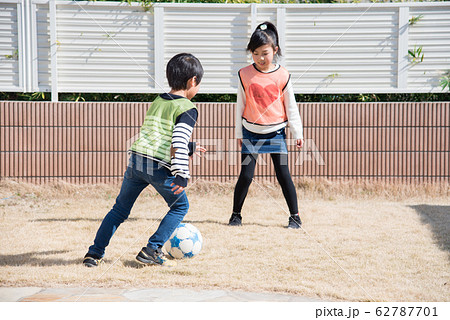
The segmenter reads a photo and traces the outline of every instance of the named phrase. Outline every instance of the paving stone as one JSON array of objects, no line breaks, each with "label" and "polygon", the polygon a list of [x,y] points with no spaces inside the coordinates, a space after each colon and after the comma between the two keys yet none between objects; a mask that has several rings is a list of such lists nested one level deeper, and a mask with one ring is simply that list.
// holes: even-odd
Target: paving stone
[{"label": "paving stone", "polygon": [[66,297],[60,301],[69,302],[127,302],[131,301],[121,295],[101,294],[95,294],[97,295],[92,295],[74,296]]},{"label": "paving stone", "polygon": [[184,289],[175,289],[177,290],[162,288],[161,289],[155,288],[150,289],[132,290],[124,294],[124,296],[133,301],[141,301],[164,302],[194,302],[205,301],[216,298],[224,296],[226,294],[225,291],[220,290],[214,291],[199,291]]},{"label": "paving stone", "polygon": [[52,302],[61,301],[66,297],[62,294],[50,294],[42,293],[38,293],[24,298],[19,301],[26,302]]},{"label": "paving stone", "polygon": [[0,302],[14,302],[18,301],[25,296],[29,296],[37,293],[42,290],[41,288],[33,287],[23,287],[19,288],[9,287],[0,287]]},{"label": "paving stone", "polygon": [[168,288],[125,289],[107,288],[36,288],[30,287],[18,288],[0,287],[0,302],[12,302],[16,301],[31,302],[72,302],[76,301],[85,302],[89,301],[98,302],[121,302],[134,301],[157,302],[252,302],[261,301],[284,302],[294,301],[297,302],[318,302],[321,300],[290,295],[263,293],[256,293],[235,291],[213,290],[176,289]]}]

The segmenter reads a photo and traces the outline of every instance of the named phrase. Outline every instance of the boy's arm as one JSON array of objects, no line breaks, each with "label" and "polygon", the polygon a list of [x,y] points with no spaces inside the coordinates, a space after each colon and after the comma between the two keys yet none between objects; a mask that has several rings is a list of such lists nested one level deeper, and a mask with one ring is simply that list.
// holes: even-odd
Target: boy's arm
[{"label": "boy's arm", "polygon": [[194,107],[178,116],[176,120],[172,138],[171,153],[171,172],[175,177],[174,184],[185,188],[190,177],[189,170],[189,155],[195,151],[195,144],[189,142],[198,116],[198,112]]},{"label": "boy's arm", "polygon": [[193,155],[195,151],[197,146],[196,142],[189,142],[188,146],[189,152],[189,154],[187,155],[191,156]]},{"label": "boy's arm", "polygon": [[287,116],[288,117],[289,127],[290,130],[293,135],[294,139],[303,139],[303,127],[301,118],[299,113],[298,106],[295,100],[294,90],[290,79],[289,79],[285,89],[284,96],[284,103]]}]

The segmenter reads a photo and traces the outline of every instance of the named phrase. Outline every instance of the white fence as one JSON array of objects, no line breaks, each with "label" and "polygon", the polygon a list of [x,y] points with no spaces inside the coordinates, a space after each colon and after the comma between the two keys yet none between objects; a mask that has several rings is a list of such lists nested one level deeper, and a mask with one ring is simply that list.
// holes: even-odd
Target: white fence
[{"label": "white fence", "polygon": [[[379,93],[442,92],[438,81],[450,67],[450,2],[425,3],[305,4],[156,4],[147,12],[137,3],[52,1],[44,0],[0,0],[0,91],[31,92],[52,92],[52,100],[57,100],[57,92],[115,92],[128,93],[161,92],[168,89],[165,79],[165,64],[170,57],[179,52],[191,52],[201,60],[206,70],[200,93],[236,93],[237,71],[251,61],[245,48],[252,31],[258,23],[269,20],[277,25],[284,54],[281,62],[291,73],[296,93]],[[407,50],[422,49],[423,61],[415,64]]]}]

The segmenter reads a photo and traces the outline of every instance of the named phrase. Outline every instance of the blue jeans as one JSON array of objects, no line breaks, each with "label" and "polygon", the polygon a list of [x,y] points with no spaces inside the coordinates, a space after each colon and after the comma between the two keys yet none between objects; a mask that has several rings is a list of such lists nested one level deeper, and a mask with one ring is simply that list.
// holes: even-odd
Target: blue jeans
[{"label": "blue jeans", "polygon": [[126,171],[124,177],[120,192],[113,207],[105,217],[98,230],[93,245],[89,247],[88,253],[93,254],[99,257],[103,257],[111,238],[121,223],[127,219],[134,204],[139,195],[150,183],[164,199],[169,207],[169,211],[162,220],[157,230],[149,239],[147,246],[152,249],[156,249],[162,247],[188,212],[189,204],[185,191],[177,195],[173,193],[171,185],[175,178],[168,169],[160,165],[159,163],[136,154],[132,154]]}]

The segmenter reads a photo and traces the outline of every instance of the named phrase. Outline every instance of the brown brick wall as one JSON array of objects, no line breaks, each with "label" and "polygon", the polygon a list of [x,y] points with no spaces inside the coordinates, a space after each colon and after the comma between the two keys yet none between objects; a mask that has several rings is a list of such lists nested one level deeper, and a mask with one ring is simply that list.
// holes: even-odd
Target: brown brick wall
[{"label": "brown brick wall", "polygon": [[[450,102],[431,103],[299,103],[299,108],[304,124],[305,146],[301,152],[297,151],[288,132],[289,158],[291,171],[294,177],[305,177],[333,179],[373,179],[385,181],[420,182],[450,182]],[[58,179],[78,183],[116,182],[121,179],[127,163],[126,151],[133,136],[137,134],[144,118],[148,103],[125,103],[15,102],[2,101],[0,105],[0,177],[11,177],[33,182],[43,182]],[[221,181],[237,179],[240,155],[234,135],[234,103],[199,103],[198,107],[200,115],[192,138],[205,144],[210,151],[204,159],[193,159],[191,167],[193,178]],[[255,176],[260,179],[275,180],[269,155],[262,155]]]}]

